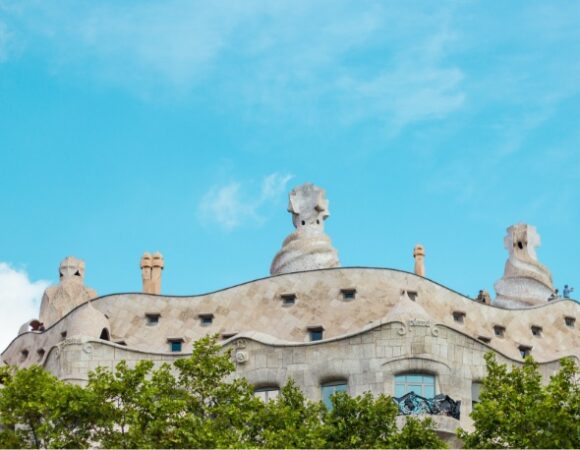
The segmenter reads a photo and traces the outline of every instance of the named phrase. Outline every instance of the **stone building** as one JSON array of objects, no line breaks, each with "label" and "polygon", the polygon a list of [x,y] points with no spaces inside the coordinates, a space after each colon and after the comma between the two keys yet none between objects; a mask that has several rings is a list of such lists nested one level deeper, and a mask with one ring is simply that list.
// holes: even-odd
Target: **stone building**
[{"label": "stone building", "polygon": [[84,286],[84,262],[68,257],[60,266],[60,284],[48,288],[43,299],[39,318],[27,321],[2,355],[4,363],[22,366],[40,364],[60,378],[75,383],[85,383],[89,372],[99,366],[113,367],[120,360],[135,361],[145,359],[170,362],[188,354],[193,341],[207,334],[220,334],[225,347],[231,348],[238,372],[256,386],[256,394],[266,399],[276,396],[280,386],[292,377],[312,400],[327,400],[332,392],[344,390],[355,396],[366,391],[390,394],[398,399],[401,414],[431,413],[440,433],[451,439],[457,427],[471,428],[469,414],[479,395],[480,382],[485,375],[484,353],[494,351],[501,363],[520,365],[525,355],[533,354],[545,378],[558,369],[561,357],[580,359],[580,336],[576,322],[580,305],[571,299],[554,298],[550,271],[538,262],[534,249],[541,243],[535,228],[521,223],[508,228],[504,243],[509,253],[504,275],[495,285],[497,295],[493,302],[485,290],[474,300],[425,277],[425,248],[419,244],[414,248],[415,273],[385,268],[340,267],[338,255],[324,229],[324,221],[330,216],[325,191],[308,183],[291,191],[288,208],[295,228],[272,261],[271,276],[206,294],[180,297],[160,294],[163,256],[146,252],[140,262],[144,292],[113,294],[97,297],[95,292]]}]

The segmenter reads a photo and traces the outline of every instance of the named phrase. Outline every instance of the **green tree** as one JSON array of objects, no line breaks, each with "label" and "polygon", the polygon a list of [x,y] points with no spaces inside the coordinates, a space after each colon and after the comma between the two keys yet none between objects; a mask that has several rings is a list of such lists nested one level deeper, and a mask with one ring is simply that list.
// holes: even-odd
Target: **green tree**
[{"label": "green tree", "polygon": [[446,448],[445,442],[441,440],[432,427],[431,419],[419,420],[413,417],[407,417],[406,423],[400,431],[397,429],[396,420],[398,409],[392,398],[384,395],[373,397],[369,392],[357,397],[351,397],[343,392],[337,392],[331,398],[333,407],[326,416],[326,446],[330,448]]},{"label": "green tree", "polygon": [[282,388],[277,398],[269,401],[260,408],[254,424],[254,433],[253,445],[264,448],[323,448],[327,446],[324,436],[324,418],[326,411],[322,403],[309,401],[291,379]]},{"label": "green tree", "polygon": [[5,367],[0,371],[0,381],[2,385],[0,393],[0,448],[75,448],[88,447],[96,404],[90,393],[81,387],[58,380],[39,366],[33,366],[20,371]]},{"label": "green tree", "polygon": [[487,375],[483,381],[483,387],[480,397],[480,402],[476,404],[471,415],[474,421],[475,430],[470,433],[460,429],[458,435],[464,442],[466,447],[479,448],[580,448],[580,393],[578,383],[578,369],[574,362],[568,359],[561,360],[561,370],[552,376],[548,385],[544,387],[537,363],[527,356],[522,367],[514,367],[508,370],[507,366],[497,363],[494,355],[490,352],[486,357]]}]

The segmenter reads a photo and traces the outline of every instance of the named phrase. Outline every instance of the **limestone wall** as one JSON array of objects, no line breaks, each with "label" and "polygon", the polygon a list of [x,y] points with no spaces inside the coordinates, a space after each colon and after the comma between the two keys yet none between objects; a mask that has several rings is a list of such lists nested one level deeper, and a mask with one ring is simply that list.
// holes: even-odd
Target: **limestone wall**
[{"label": "limestone wall", "polygon": [[[309,341],[308,326],[324,327],[324,339],[335,338],[360,331],[392,317],[394,307],[410,300],[408,292],[415,299],[414,303],[432,323],[444,325],[468,336],[490,340],[486,347],[515,360],[521,360],[519,346],[529,346],[536,361],[546,362],[570,355],[580,356],[579,323],[572,327],[566,325],[565,317],[576,318],[580,305],[570,300],[559,300],[536,307],[518,310],[508,310],[475,302],[447,288],[415,274],[388,269],[358,268],[337,268],[280,275],[251,282],[205,295],[185,297],[176,297],[145,294],[117,294],[101,297],[78,307],[46,331],[25,333],[17,337],[1,355],[6,362],[25,366],[42,360],[50,350],[66,337],[71,338],[77,333],[97,339],[107,324],[112,341],[122,342],[129,348],[146,352],[169,353],[168,338],[184,338],[184,352],[194,340],[209,333],[228,333],[257,332],[267,335],[267,342],[301,343]],[[296,294],[295,304],[285,307],[281,298],[282,294]],[[341,289],[356,289],[355,299],[344,300]],[[156,325],[148,324],[146,317],[148,313],[161,315]],[[213,322],[208,325],[201,324],[200,315],[213,314]],[[493,331],[496,324],[505,328],[504,337],[497,337]],[[533,336],[531,326],[541,327],[540,336]],[[454,313],[464,314],[462,323],[454,319]]]}]

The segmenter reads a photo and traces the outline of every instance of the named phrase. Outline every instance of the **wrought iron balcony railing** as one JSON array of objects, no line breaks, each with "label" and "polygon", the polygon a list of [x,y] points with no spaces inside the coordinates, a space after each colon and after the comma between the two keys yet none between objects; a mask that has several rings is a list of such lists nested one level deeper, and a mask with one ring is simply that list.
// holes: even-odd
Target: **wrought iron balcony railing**
[{"label": "wrought iron balcony railing", "polygon": [[445,415],[460,420],[460,409],[461,403],[460,401],[456,401],[444,394],[436,395],[434,398],[428,399],[414,393],[415,392],[410,392],[399,398],[392,397],[399,409],[401,415],[429,414],[434,415]]}]

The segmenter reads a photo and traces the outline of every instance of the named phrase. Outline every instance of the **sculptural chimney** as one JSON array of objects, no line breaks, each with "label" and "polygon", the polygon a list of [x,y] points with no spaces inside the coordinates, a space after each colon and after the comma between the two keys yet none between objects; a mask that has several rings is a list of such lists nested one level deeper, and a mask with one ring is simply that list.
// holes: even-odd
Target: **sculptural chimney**
[{"label": "sculptural chimney", "polygon": [[418,243],[414,248],[413,252],[413,256],[415,260],[414,272],[418,275],[424,277],[425,275],[425,263],[424,265],[425,251],[424,246]]},{"label": "sculptural chimney", "polygon": [[506,263],[503,277],[495,283],[494,287],[497,295],[493,303],[497,306],[508,308],[519,308],[545,304],[554,291],[550,270],[538,261],[535,250],[540,244],[540,237],[534,226],[520,223],[510,226],[504,239],[504,245],[510,255]]},{"label": "sculptural chimney", "polygon": [[273,275],[300,271],[339,267],[340,265],[337,252],[333,247],[330,239],[324,231],[324,222],[329,216],[329,204],[324,190],[310,183],[306,183],[295,188],[290,192],[288,210],[292,215],[292,222],[296,230],[285,239],[281,250],[277,253],[272,262],[270,272]]},{"label": "sculptural chimney", "polygon": [[161,294],[161,284],[162,272],[164,268],[164,260],[162,255],[158,252],[157,252],[152,255],[146,252],[142,256],[140,265],[142,277],[143,292],[151,294]]}]

